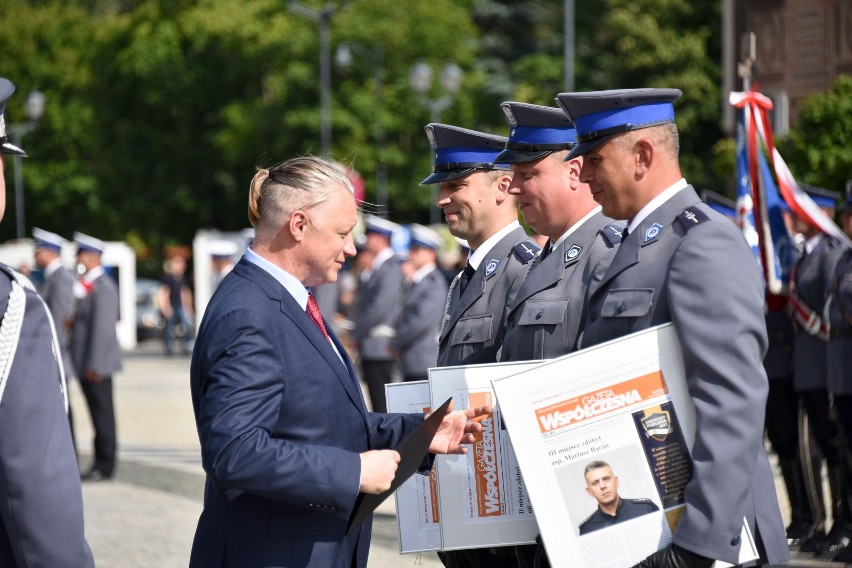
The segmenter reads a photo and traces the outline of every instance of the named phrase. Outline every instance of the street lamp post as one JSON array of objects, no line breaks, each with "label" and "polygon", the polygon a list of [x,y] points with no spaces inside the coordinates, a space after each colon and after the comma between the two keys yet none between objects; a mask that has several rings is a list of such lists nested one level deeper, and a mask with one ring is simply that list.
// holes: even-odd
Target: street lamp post
[{"label": "street lamp post", "polygon": [[[45,106],[45,96],[41,91],[33,90],[29,94],[25,103],[25,114],[28,120],[23,124],[7,124],[7,131],[14,145],[20,148],[22,137],[36,129],[39,121],[43,114]],[[25,205],[21,155],[15,154],[13,158],[16,210],[16,239],[23,239],[26,231],[25,222]]]},{"label": "street lamp post", "polygon": [[[444,94],[435,100],[426,96],[432,85],[433,70],[427,63],[421,60],[415,63],[409,74],[409,82],[412,89],[417,95],[418,103],[427,108],[430,113],[430,122],[436,123],[440,122],[441,114],[446,110],[451,107],[455,100],[455,96],[460,90],[464,71],[454,62],[449,62],[441,69],[440,82]],[[433,183],[430,187],[430,223],[435,224],[440,221],[440,214],[435,202],[437,198],[437,185]]]},{"label": "street lamp post", "polygon": [[330,32],[331,18],[336,11],[345,4],[345,1],[339,5],[329,0],[323,9],[318,10],[297,0],[289,0],[288,5],[289,11],[306,17],[319,23],[320,49],[320,100],[321,112],[320,116],[321,144],[323,155],[330,156],[332,149],[331,104],[331,68],[330,45]]},{"label": "street lamp post", "polygon": [[[371,50],[356,42],[343,42],[338,46],[335,56],[337,64],[345,69],[352,64],[352,52],[356,53],[371,65],[376,99],[380,104],[383,99],[383,50],[381,45],[375,44]],[[386,133],[382,117],[377,115],[374,120],[374,134],[376,145],[377,164],[376,169],[376,181],[377,203],[381,212],[386,212],[388,203],[388,183],[387,168],[384,162],[383,152],[386,142]]]}]

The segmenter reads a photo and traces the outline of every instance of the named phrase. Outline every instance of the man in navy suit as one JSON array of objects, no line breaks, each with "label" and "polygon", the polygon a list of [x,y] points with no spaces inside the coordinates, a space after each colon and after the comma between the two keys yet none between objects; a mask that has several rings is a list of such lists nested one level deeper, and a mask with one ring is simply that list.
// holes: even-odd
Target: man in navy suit
[{"label": "man in navy suit", "polygon": [[[424,421],[422,415],[368,413],[351,360],[330,326],[322,318],[308,288],[334,281],[347,256],[356,254],[351,232],[358,219],[352,184],[341,167],[314,157],[301,157],[258,172],[252,182],[249,195],[249,218],[257,233],[250,249],[217,288],[204,314],[193,353],[191,368],[191,393],[207,479],[204,507],[196,532],[190,566],[366,567],[371,529],[371,518],[345,535],[359,492],[378,494],[390,488],[400,457],[392,448]],[[481,408],[447,414],[429,450],[435,453],[465,453],[460,443],[470,443],[479,425],[466,420],[490,410]]]}]

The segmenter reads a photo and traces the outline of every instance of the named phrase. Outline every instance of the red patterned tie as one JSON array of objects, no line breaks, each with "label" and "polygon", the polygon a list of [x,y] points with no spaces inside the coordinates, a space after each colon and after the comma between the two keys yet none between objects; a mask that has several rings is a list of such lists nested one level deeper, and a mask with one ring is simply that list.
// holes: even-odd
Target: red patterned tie
[{"label": "red patterned tie", "polygon": [[329,336],[324,324],[318,305],[313,295],[309,293],[306,310],[309,316],[327,339],[329,339]]}]

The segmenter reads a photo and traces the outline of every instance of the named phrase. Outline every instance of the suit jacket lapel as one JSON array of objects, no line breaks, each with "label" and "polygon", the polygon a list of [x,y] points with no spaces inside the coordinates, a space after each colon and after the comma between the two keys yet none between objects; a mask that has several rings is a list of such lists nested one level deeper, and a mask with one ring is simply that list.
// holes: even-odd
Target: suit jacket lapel
[{"label": "suit jacket lapel", "polygon": [[326,328],[340,353],[339,357],[317,326],[286,289],[267,272],[243,258],[234,268],[236,272],[258,284],[265,292],[270,299],[278,302],[282,313],[291,320],[295,328],[299,329],[314,346],[319,353],[335,373],[350,398],[366,417],[366,411],[357,378],[346,351],[325,319]]}]

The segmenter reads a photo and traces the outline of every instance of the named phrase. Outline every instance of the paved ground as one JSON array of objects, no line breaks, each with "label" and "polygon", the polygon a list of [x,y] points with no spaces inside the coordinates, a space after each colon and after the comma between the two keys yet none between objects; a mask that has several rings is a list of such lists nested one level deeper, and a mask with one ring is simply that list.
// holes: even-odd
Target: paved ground
[{"label": "paved ground", "polygon": [[[203,478],[190,400],[188,381],[189,358],[161,356],[159,344],[142,344],[141,348],[125,355],[125,370],[116,377],[114,386],[118,429],[120,462],[116,476],[112,481],[83,484],[87,538],[100,568],[158,568],[187,566],[196,522],[202,506]],[[379,510],[374,522],[374,534],[369,563],[371,568],[384,568],[412,566],[441,567],[435,553],[419,555],[399,555],[394,505],[391,498]],[[82,465],[86,467],[91,451],[91,426],[78,384],[72,383],[70,393]],[[840,566],[820,560],[801,557],[795,560],[794,566]]]}]

